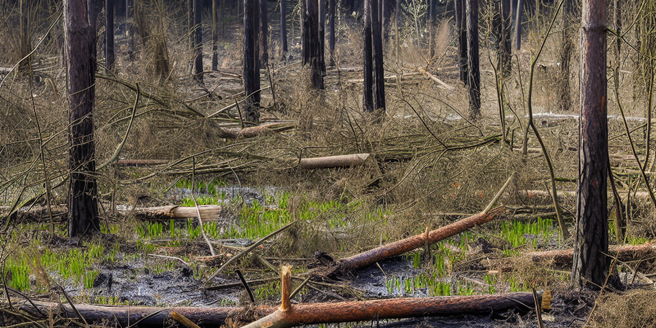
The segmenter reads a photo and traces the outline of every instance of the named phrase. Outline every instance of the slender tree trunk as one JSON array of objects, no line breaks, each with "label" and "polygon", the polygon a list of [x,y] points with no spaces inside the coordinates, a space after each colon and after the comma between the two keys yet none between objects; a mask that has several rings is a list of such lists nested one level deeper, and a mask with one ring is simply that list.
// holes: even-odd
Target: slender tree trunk
[{"label": "slender tree trunk", "polygon": [[433,58],[434,54],[435,54],[434,50],[435,44],[434,45],[435,39],[435,34],[434,36],[435,30],[434,26],[435,24],[434,20],[435,16],[434,7],[435,6],[434,1],[436,0],[428,0],[428,13],[429,17],[428,20],[429,42],[429,58]]},{"label": "slender tree trunk", "polygon": [[68,219],[68,231],[69,237],[80,237],[88,233],[99,231],[99,224],[97,198],[97,186],[95,178],[95,149],[93,111],[95,96],[95,71],[96,67],[95,40],[96,35],[87,15],[87,4],[85,0],[64,0],[65,36],[65,48],[67,60],[66,66],[67,74],[69,113],[69,134],[68,138],[69,160]]},{"label": "slender tree trunk", "polygon": [[114,33],[114,0],[106,0],[105,4],[106,22],[106,34],[105,63],[106,69],[111,71],[113,68],[115,60]]},{"label": "slender tree trunk", "polygon": [[319,44],[321,70],[323,76],[327,75],[326,74],[325,55],[325,23],[326,9],[325,0],[318,0],[319,5],[318,6],[318,21],[319,25],[318,26],[319,40],[320,46]]},{"label": "slender tree trunk", "polygon": [[267,0],[259,0],[260,21],[259,24],[259,37],[258,41],[259,45],[260,67],[265,67],[268,62],[268,31]]},{"label": "slender tree trunk", "polygon": [[280,0],[281,2],[280,16],[280,20],[281,32],[280,33],[282,49],[282,56],[283,60],[286,59],[288,52],[287,34],[286,25],[286,9],[287,4],[286,0]]},{"label": "slender tree trunk", "polygon": [[193,28],[194,16],[193,11],[194,1],[196,0],[187,0],[187,30],[189,33],[189,49],[193,50],[194,49],[195,37]]},{"label": "slender tree trunk", "polygon": [[133,0],[125,0],[126,7],[125,12],[126,15],[125,20],[125,28],[127,48],[128,56],[129,60],[134,60],[134,35],[135,31],[134,30],[133,23],[130,22],[130,18],[133,14]]},{"label": "slender tree trunk", "polygon": [[363,60],[364,67],[363,70],[363,77],[364,81],[363,86],[363,110],[369,112],[374,112],[373,87],[373,58],[372,35],[372,12],[371,3],[376,0],[364,0],[364,16],[363,14],[364,24],[363,35],[364,39]]},{"label": "slender tree trunk", "polygon": [[467,22],[466,17],[466,9],[465,0],[454,0],[455,7],[456,29],[456,35],[458,43],[458,56],[460,79],[466,86],[468,82],[468,60],[467,31],[466,26]]},{"label": "slender tree trunk", "polygon": [[329,38],[330,60],[330,65],[331,67],[335,66],[335,40],[336,42],[335,35],[335,20],[336,8],[337,0],[329,0]]},{"label": "slender tree trunk", "polygon": [[607,177],[608,143],[607,119],[606,34],[606,0],[583,0],[581,39],[581,81],[580,85],[581,105],[579,139],[579,167],[577,201],[577,221],[572,274],[572,285],[582,288],[587,280],[593,286],[603,286],[609,271],[610,260],[608,253]]},{"label": "slender tree trunk", "polygon": [[516,49],[519,50],[521,49],[521,27],[523,8],[523,0],[517,0],[517,5],[515,21],[515,33]]},{"label": "slender tree trunk", "polygon": [[480,115],[480,78],[479,55],[478,24],[478,0],[467,0],[467,5],[466,9],[467,17],[467,30],[468,66],[469,72],[468,76],[469,96],[470,117],[477,120]]},{"label": "slender tree trunk", "polygon": [[512,36],[511,27],[512,23],[511,14],[511,0],[501,0],[501,7],[502,29],[500,50],[499,54],[500,60],[500,66],[502,73],[503,77],[509,77],[512,72],[511,56],[512,52]]},{"label": "slender tree trunk", "polygon": [[324,89],[323,83],[322,68],[320,53],[319,26],[319,10],[317,0],[302,0],[305,5],[303,19],[303,65],[309,68],[311,77],[312,86],[317,89]]},{"label": "slender tree trunk", "polygon": [[[395,27],[395,57],[397,61],[397,63],[400,63],[400,53],[399,55],[400,45],[399,24],[400,20],[401,10],[400,4],[401,0],[396,0],[395,7],[395,23],[394,21]],[[457,1],[461,1],[459,0],[454,0]]]},{"label": "slender tree trunk", "polygon": [[571,110],[570,79],[570,64],[573,45],[569,31],[570,29],[569,16],[571,12],[571,1],[565,1],[561,14],[561,26],[562,30],[561,35],[561,44],[559,53],[560,61],[560,79],[557,85],[558,100],[559,106],[559,110],[563,111],[567,111]]},{"label": "slender tree trunk", "polygon": [[259,58],[259,48],[257,43],[259,26],[259,0],[244,0],[244,15],[243,62],[243,76],[246,95],[250,96],[248,103],[243,107],[244,120],[255,122],[259,121],[260,92],[255,92],[260,89]]},{"label": "slender tree trunk", "polygon": [[371,0],[371,15],[372,17],[371,21],[372,29],[372,43],[374,71],[374,85],[375,89],[374,100],[374,110],[380,110],[384,111],[386,106],[385,101],[384,78],[383,47],[382,26],[379,20],[382,9],[380,6],[382,0]]},{"label": "slender tree trunk", "polygon": [[212,70],[217,72],[218,68],[218,29],[217,14],[218,8],[217,4],[218,0],[212,0]]},{"label": "slender tree trunk", "polygon": [[202,12],[202,0],[194,0],[194,29],[195,40],[194,44],[195,60],[195,78],[199,81],[203,81],[203,53],[202,30],[201,18]]}]

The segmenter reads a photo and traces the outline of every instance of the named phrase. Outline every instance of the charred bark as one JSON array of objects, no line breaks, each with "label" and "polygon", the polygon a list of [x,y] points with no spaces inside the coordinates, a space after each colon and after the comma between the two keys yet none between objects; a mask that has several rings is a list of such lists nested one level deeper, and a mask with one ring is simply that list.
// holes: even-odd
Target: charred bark
[{"label": "charred bark", "polygon": [[105,56],[105,65],[106,69],[111,71],[113,68],[115,60],[114,32],[114,0],[106,0],[105,4],[106,22],[106,28],[105,35],[106,39]]},{"label": "charred bark", "polygon": [[201,18],[202,12],[202,0],[194,0],[194,32],[195,38],[194,42],[195,60],[195,77],[197,80],[202,82],[203,78],[203,53],[202,30]]},{"label": "charred bark", "polygon": [[466,0],[467,4],[466,8],[467,22],[467,53],[468,57],[467,64],[469,72],[467,80],[468,80],[469,94],[469,106],[471,119],[478,119],[480,116],[480,109],[481,105],[480,100],[480,72],[479,61],[478,18],[478,0]]},{"label": "charred bark", "polygon": [[559,54],[560,64],[560,78],[557,84],[557,90],[558,94],[557,97],[560,111],[571,111],[570,79],[570,64],[573,45],[570,35],[570,24],[571,2],[566,0],[563,6],[561,16],[561,42]]},{"label": "charred bark", "polygon": [[519,50],[521,49],[521,26],[523,10],[523,0],[517,0],[517,4],[515,16],[515,35],[516,49]]},{"label": "charred bark", "polygon": [[323,80],[321,58],[320,52],[319,25],[319,10],[317,0],[300,0],[304,3],[303,18],[303,43],[302,56],[303,66],[309,69],[312,86],[316,89],[324,89]]},{"label": "charred bark", "polygon": [[259,49],[257,43],[257,37],[259,26],[259,0],[244,0],[244,15],[243,62],[243,74],[245,93],[249,98],[243,110],[245,120],[255,122],[259,121],[260,90],[259,57]]},{"label": "charred bark", "polygon": [[584,0],[582,16],[581,43],[581,75],[580,92],[581,98],[579,134],[579,150],[577,206],[577,221],[572,274],[572,282],[574,286],[582,287],[586,281],[593,285],[602,286],[609,272],[610,260],[608,256],[607,186],[608,144],[607,119],[606,34],[606,0]]},{"label": "charred bark", "polygon": [[458,61],[459,67],[460,79],[466,86],[468,82],[468,54],[467,46],[466,13],[466,9],[465,0],[454,0],[455,8],[456,36],[458,43]]},{"label": "charred bark", "polygon": [[335,43],[336,39],[335,32],[335,20],[337,0],[329,0],[329,39],[330,61],[330,65],[331,67],[335,66]]},{"label": "charred bark", "polygon": [[95,72],[96,68],[95,39],[96,35],[87,15],[87,4],[85,0],[64,0],[65,36],[65,42],[69,113],[69,131],[68,135],[69,163],[68,216],[68,231],[69,237],[80,237],[88,233],[99,231],[99,225],[97,195],[97,186],[95,178],[95,149],[93,111],[95,99]]},{"label": "charred bark", "polygon": [[380,6],[382,0],[370,0],[372,17],[371,21],[372,29],[372,43],[374,71],[374,111],[384,111],[386,106],[385,101],[384,69],[383,43],[382,26],[378,18],[382,17],[381,13],[382,9]]},{"label": "charred bark", "polygon": [[326,75],[325,54],[325,23],[326,9],[325,0],[318,0],[318,27],[319,49],[319,57],[322,77]]},{"label": "charred bark", "polygon": [[212,0],[212,70],[217,72],[218,68],[218,29],[217,14],[218,8],[217,4],[218,0]]},{"label": "charred bark", "polygon": [[512,38],[511,27],[512,23],[511,14],[511,0],[500,0],[500,7],[501,25],[499,50],[498,54],[499,58],[499,67],[504,77],[510,77],[512,70],[511,60],[512,48]]},{"label": "charred bark", "polygon": [[260,14],[259,29],[258,41],[259,47],[259,53],[260,67],[266,67],[268,60],[268,31],[267,0],[259,0],[259,16]]},{"label": "charred bark", "polygon": [[280,29],[281,29],[280,33],[282,49],[282,56],[281,56],[283,60],[286,59],[288,52],[287,34],[286,23],[286,9],[287,4],[286,0],[280,0],[281,5],[280,14]]},{"label": "charred bark", "polygon": [[364,36],[363,62],[364,66],[363,71],[363,77],[364,81],[363,86],[363,110],[367,112],[374,112],[373,85],[373,58],[372,35],[371,4],[371,2],[376,0],[365,0],[364,5],[364,21],[363,38]]}]

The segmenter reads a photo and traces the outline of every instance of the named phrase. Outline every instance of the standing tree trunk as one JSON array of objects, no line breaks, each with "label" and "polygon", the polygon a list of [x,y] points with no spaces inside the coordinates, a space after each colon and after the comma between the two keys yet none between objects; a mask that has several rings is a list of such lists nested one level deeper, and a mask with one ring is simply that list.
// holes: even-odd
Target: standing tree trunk
[{"label": "standing tree trunk", "polygon": [[106,0],[105,4],[106,22],[106,31],[105,65],[106,69],[110,71],[112,70],[114,65],[115,59],[114,34],[114,0]]},{"label": "standing tree trunk", "polygon": [[336,8],[337,0],[329,0],[329,39],[330,61],[330,67],[335,66],[335,40],[336,42],[335,35],[335,20]]},{"label": "standing tree trunk", "polygon": [[434,26],[435,24],[434,20],[435,16],[434,8],[435,6],[434,1],[436,0],[428,0],[428,14],[429,16],[428,21],[429,43],[429,58],[432,59],[435,53],[434,51],[435,43],[435,30]]},{"label": "standing tree trunk", "polygon": [[189,49],[193,50],[194,48],[194,44],[195,36],[193,32],[193,24],[194,18],[193,11],[194,1],[196,0],[187,0],[187,30],[189,33]]},{"label": "standing tree trunk", "polygon": [[324,87],[323,83],[322,68],[320,53],[319,26],[319,12],[317,0],[300,0],[304,2],[303,27],[303,46],[302,57],[303,66],[308,68],[310,70],[312,86],[317,89],[323,89]]},{"label": "standing tree trunk", "polygon": [[259,3],[260,18],[259,27],[259,37],[258,41],[259,45],[259,53],[260,67],[265,67],[268,62],[268,31],[267,8],[267,0],[260,0]]},{"label": "standing tree trunk", "polygon": [[[400,59],[399,55],[400,45],[399,24],[401,12],[401,9],[400,4],[401,0],[396,0],[395,7],[395,23],[394,21],[395,27],[395,57],[398,65],[400,63]],[[461,1],[459,0],[454,0],[457,1]]]},{"label": "standing tree trunk", "polygon": [[212,70],[217,72],[218,68],[218,31],[217,12],[218,8],[217,4],[218,0],[212,0]]},{"label": "standing tree trunk", "polygon": [[467,18],[467,45],[468,63],[469,75],[468,73],[469,99],[470,117],[477,120],[480,116],[480,108],[481,104],[480,99],[480,78],[479,55],[478,24],[478,0],[466,0],[467,2],[466,10]]},{"label": "standing tree trunk", "polygon": [[245,92],[249,99],[243,111],[245,120],[253,122],[258,122],[259,118],[260,92],[259,94],[260,85],[259,48],[257,43],[259,26],[259,0],[244,0],[244,15],[243,62],[243,76]]},{"label": "standing tree trunk", "polygon": [[318,6],[318,22],[319,44],[320,42],[319,48],[319,52],[321,68],[322,76],[326,76],[325,53],[325,21],[326,11],[325,0],[318,0],[319,5]]},{"label": "standing tree trunk", "polygon": [[460,80],[467,86],[468,80],[468,54],[467,47],[466,10],[465,0],[454,0],[455,8],[456,31],[456,35],[458,42],[458,60],[459,66]]},{"label": "standing tree trunk", "polygon": [[195,40],[194,44],[195,60],[195,78],[199,81],[203,82],[203,53],[202,30],[201,20],[202,10],[202,0],[194,0],[194,30]]},{"label": "standing tree trunk", "polygon": [[364,39],[363,60],[364,67],[363,68],[363,110],[367,112],[374,112],[373,87],[373,59],[372,36],[371,4],[373,0],[365,0],[364,5],[364,24],[363,35]]},{"label": "standing tree trunk", "polygon": [[503,77],[509,77],[512,72],[511,56],[512,52],[512,36],[511,27],[512,23],[511,12],[511,0],[501,0],[501,9],[502,27],[501,42],[499,54],[500,60],[500,66],[502,73]]},{"label": "standing tree trunk", "polygon": [[371,7],[370,7],[372,31],[372,40],[374,72],[374,85],[375,89],[374,102],[374,110],[378,111],[379,110],[384,111],[386,106],[385,105],[384,74],[382,25],[381,25],[379,20],[382,15],[380,14],[382,10],[381,5],[382,0],[370,0]]},{"label": "standing tree trunk", "polygon": [[519,50],[521,49],[521,26],[523,7],[523,0],[517,0],[516,16],[515,21],[515,33],[516,49]]},{"label": "standing tree trunk", "polygon": [[581,53],[581,74],[580,93],[581,97],[579,137],[579,166],[577,201],[577,222],[572,273],[572,285],[583,288],[585,280],[592,286],[603,286],[609,271],[610,259],[607,255],[608,251],[607,181],[608,149],[607,115],[606,36],[606,0],[584,0],[582,8]]},{"label": "standing tree trunk", "polygon": [[97,195],[97,186],[95,178],[95,149],[93,111],[95,96],[95,73],[96,65],[95,42],[95,31],[90,23],[87,8],[86,0],[64,0],[65,42],[69,113],[69,133],[68,137],[69,161],[68,218],[68,231],[69,237],[80,237],[88,233],[99,231],[99,225]]},{"label": "standing tree trunk", "polygon": [[560,60],[560,78],[557,84],[557,97],[560,111],[567,111],[571,110],[570,79],[570,64],[573,45],[569,32],[570,28],[569,16],[571,12],[571,1],[565,1],[561,13],[561,26],[562,30],[561,35],[561,42],[559,54]]},{"label": "standing tree trunk", "polygon": [[281,0],[280,17],[280,26],[281,31],[280,33],[282,49],[282,59],[285,60],[287,56],[288,52],[287,34],[286,25],[286,7],[287,5],[286,0]]}]

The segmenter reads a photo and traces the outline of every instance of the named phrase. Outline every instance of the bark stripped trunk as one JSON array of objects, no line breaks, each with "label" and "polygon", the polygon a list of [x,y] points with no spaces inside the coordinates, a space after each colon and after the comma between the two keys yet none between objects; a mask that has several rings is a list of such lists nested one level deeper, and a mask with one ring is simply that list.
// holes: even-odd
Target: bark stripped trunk
[{"label": "bark stripped trunk", "polygon": [[259,115],[260,93],[255,91],[260,90],[259,57],[259,50],[257,45],[259,24],[259,0],[244,0],[244,15],[243,62],[243,75],[245,91],[246,95],[250,98],[243,109],[243,116],[246,121],[259,122]]},{"label": "bark stripped trunk", "polygon": [[480,77],[479,56],[478,23],[478,0],[466,0],[467,4],[466,8],[467,22],[467,42],[468,66],[469,72],[468,76],[469,96],[469,106],[471,119],[478,119],[480,116]]},{"label": "bark stripped trunk", "polygon": [[363,77],[364,81],[363,86],[363,110],[367,112],[374,112],[373,87],[373,59],[372,36],[371,2],[376,0],[365,0],[364,5],[364,21],[363,38],[364,36],[363,62],[364,66],[363,71]]},{"label": "bark stripped trunk", "polygon": [[212,0],[212,70],[217,72],[218,68],[218,35],[217,12],[218,8],[217,4],[218,0]]},{"label": "bark stripped trunk", "polygon": [[572,284],[579,287],[584,286],[584,279],[593,285],[602,286],[609,271],[610,261],[608,255],[607,189],[608,141],[607,122],[606,31],[606,0],[583,0],[581,43],[581,108],[579,134],[579,173],[577,199],[577,224],[572,275]]},{"label": "bark stripped trunk", "polygon": [[300,0],[304,2],[303,29],[303,65],[310,70],[312,86],[316,89],[323,89],[324,87],[323,82],[321,56],[320,51],[321,44],[319,36],[319,10],[317,0]]},{"label": "bark stripped trunk", "polygon": [[559,109],[562,111],[567,111],[571,110],[570,79],[569,80],[570,72],[570,63],[573,44],[569,34],[570,27],[569,16],[571,12],[571,2],[566,0],[563,6],[561,16],[561,26],[562,30],[561,35],[561,42],[559,55],[560,59],[560,79],[557,86]]},{"label": "bark stripped trunk", "polygon": [[459,67],[460,79],[466,86],[468,82],[468,54],[467,46],[466,13],[466,9],[465,0],[454,0],[455,8],[456,31],[456,35],[458,43],[458,59]]},{"label": "bark stripped trunk", "polygon": [[259,47],[259,53],[260,67],[266,67],[268,60],[268,31],[267,0],[259,0],[259,11],[260,16],[259,27],[259,35],[258,39]]},{"label": "bark stripped trunk", "polygon": [[105,64],[107,70],[112,70],[114,65],[115,59],[114,34],[114,0],[106,0],[105,6],[106,20],[106,33]]},{"label": "bark stripped trunk", "polygon": [[382,15],[380,14],[382,9],[380,6],[381,0],[371,0],[371,13],[372,17],[371,21],[372,29],[372,43],[374,71],[374,110],[378,111],[379,110],[384,111],[386,106],[385,102],[384,77],[384,68],[382,27],[379,20]]},{"label": "bark stripped trunk", "polygon": [[201,23],[202,7],[202,0],[194,0],[194,31],[195,39],[194,43],[195,59],[195,76],[197,80],[202,82],[203,78],[203,60],[202,62],[203,56],[202,27]]},{"label": "bark stripped trunk", "polygon": [[287,4],[286,0],[280,0],[281,5],[280,14],[280,25],[281,30],[280,34],[282,47],[282,56],[281,56],[283,60],[286,59],[288,52],[287,34],[286,23],[286,9]]},{"label": "bark stripped trunk", "polygon": [[329,0],[329,39],[330,61],[330,65],[331,67],[335,66],[335,28],[335,20],[336,8],[337,0]]},{"label": "bark stripped trunk", "polygon": [[69,156],[69,169],[68,210],[68,233],[70,237],[80,237],[87,233],[99,231],[99,224],[97,198],[97,186],[95,178],[95,149],[93,111],[95,96],[95,71],[96,67],[95,40],[95,31],[89,20],[86,0],[64,0],[65,36],[65,48],[67,60],[67,65],[69,116],[69,134],[68,138]]}]

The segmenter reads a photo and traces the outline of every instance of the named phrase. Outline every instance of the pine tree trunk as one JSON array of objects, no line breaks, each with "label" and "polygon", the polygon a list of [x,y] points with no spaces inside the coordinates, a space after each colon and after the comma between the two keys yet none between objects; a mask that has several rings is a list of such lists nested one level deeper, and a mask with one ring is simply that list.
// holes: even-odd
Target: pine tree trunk
[{"label": "pine tree trunk", "polygon": [[[398,65],[400,62],[400,53],[399,55],[400,47],[399,24],[400,20],[401,10],[400,4],[401,0],[396,0],[395,7],[395,23],[394,21],[395,27],[395,57]],[[461,0],[455,0],[456,2]]]},{"label": "pine tree trunk", "polygon": [[468,64],[467,64],[469,71],[468,77],[469,95],[469,106],[471,119],[478,119],[480,116],[480,77],[479,56],[478,23],[478,0],[466,0],[467,2],[466,10],[467,18],[467,42]]},{"label": "pine tree trunk", "polygon": [[218,68],[218,29],[217,14],[218,8],[217,4],[218,0],[212,0],[212,70],[217,72]]},{"label": "pine tree trunk", "polygon": [[319,48],[319,52],[322,77],[326,75],[325,54],[325,23],[326,9],[325,0],[318,0],[319,5],[318,6],[318,18]]},{"label": "pine tree trunk", "polygon": [[194,31],[195,39],[194,43],[195,61],[195,78],[199,81],[203,81],[203,53],[202,30],[201,20],[202,10],[202,0],[194,0]]},{"label": "pine tree trunk", "polygon": [[517,5],[515,20],[515,33],[516,49],[519,50],[521,49],[521,25],[523,9],[523,0],[518,0]]},{"label": "pine tree trunk", "polygon": [[577,199],[577,223],[572,274],[572,285],[582,288],[588,281],[590,286],[603,286],[610,268],[610,259],[608,255],[607,187],[608,143],[607,119],[606,34],[606,0],[584,0],[582,16],[581,43],[581,81],[580,85],[581,105],[579,136],[579,173]]},{"label": "pine tree trunk", "polygon": [[435,26],[434,18],[435,14],[434,11],[434,5],[435,7],[434,1],[436,0],[428,0],[428,13],[429,17],[428,20],[429,42],[429,58],[433,58],[434,54],[435,55],[434,51],[435,43],[435,34],[434,36],[435,31],[434,24]]},{"label": "pine tree trunk", "polygon": [[319,10],[317,0],[302,0],[304,3],[303,28],[303,57],[302,59],[304,67],[306,67],[310,70],[312,86],[316,89],[323,89],[322,65],[320,59],[319,20]]},{"label": "pine tree trunk", "polygon": [[511,0],[501,0],[502,31],[501,39],[500,52],[500,62],[502,74],[504,77],[508,77],[511,75],[512,71],[511,54],[512,56],[512,36],[511,27],[512,23],[511,14]]},{"label": "pine tree trunk", "polygon": [[570,28],[569,16],[571,12],[571,1],[566,1],[564,2],[561,14],[561,26],[562,30],[561,35],[561,42],[559,54],[560,60],[560,78],[557,84],[557,97],[560,111],[571,111],[570,79],[570,64],[573,45],[569,32]]},{"label": "pine tree trunk", "polygon": [[380,110],[384,111],[386,106],[385,101],[384,78],[384,68],[382,26],[379,20],[382,15],[380,14],[382,10],[380,6],[382,0],[371,0],[371,11],[372,17],[371,21],[372,29],[372,43],[374,71],[374,85],[375,89],[374,100],[374,110]]},{"label": "pine tree trunk", "polygon": [[260,90],[259,57],[259,48],[257,43],[259,26],[259,0],[244,0],[244,15],[243,62],[243,75],[245,90],[245,94],[250,96],[248,102],[243,109],[243,116],[246,121],[259,122],[259,115],[260,93],[255,91]]},{"label": "pine tree trunk", "polygon": [[259,0],[259,6],[260,16],[259,29],[260,27],[258,41],[259,45],[260,67],[265,67],[268,62],[268,31],[267,0]]},{"label": "pine tree trunk", "polygon": [[335,20],[336,8],[337,0],[329,0],[329,38],[330,60],[330,67],[335,66],[335,40],[336,42],[335,35]]},{"label": "pine tree trunk", "polygon": [[456,35],[458,43],[458,56],[460,79],[466,86],[468,82],[468,63],[467,46],[466,13],[466,9],[465,0],[454,0],[455,7],[456,29]]},{"label": "pine tree trunk", "polygon": [[363,110],[367,112],[374,112],[373,87],[373,58],[372,35],[371,4],[373,0],[364,0],[364,16],[363,14],[364,24],[363,35],[364,39],[363,60],[364,67],[363,70],[363,77],[364,81],[363,86]]},{"label": "pine tree trunk", "polygon": [[99,231],[99,224],[97,198],[97,186],[95,178],[95,149],[93,111],[95,96],[95,71],[96,67],[95,42],[95,31],[90,23],[87,14],[87,4],[85,0],[64,0],[65,38],[66,64],[67,74],[69,114],[69,135],[68,139],[69,157],[69,184],[67,206],[68,204],[68,231],[69,237],[80,237],[88,233]]},{"label": "pine tree trunk", "polygon": [[113,68],[115,60],[114,32],[114,0],[106,0],[105,6],[106,20],[106,34],[105,63],[106,69],[111,71]]},{"label": "pine tree trunk", "polygon": [[280,21],[281,31],[280,33],[282,49],[282,56],[281,56],[283,60],[287,58],[286,57],[288,53],[287,32],[286,25],[286,9],[287,4],[286,0],[280,0],[281,5],[280,14]]}]

